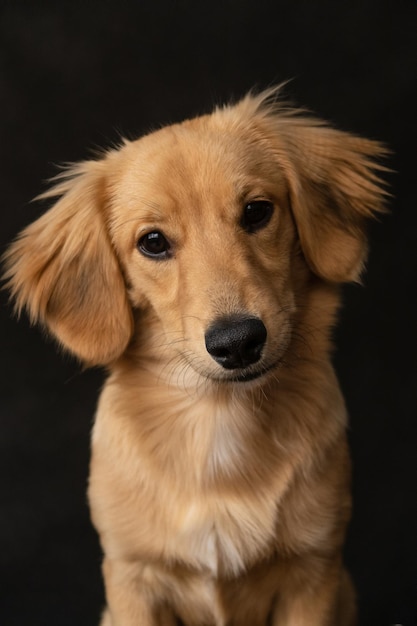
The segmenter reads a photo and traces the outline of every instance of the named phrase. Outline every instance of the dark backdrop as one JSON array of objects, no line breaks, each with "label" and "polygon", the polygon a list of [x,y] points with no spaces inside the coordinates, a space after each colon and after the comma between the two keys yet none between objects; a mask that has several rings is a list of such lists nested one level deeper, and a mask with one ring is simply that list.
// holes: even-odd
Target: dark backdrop
[{"label": "dark backdrop", "polygon": [[[392,213],[371,228],[371,251],[365,288],[350,287],[345,290],[345,307],[336,337],[338,348],[335,359],[351,415],[350,437],[354,464],[354,512],[345,555],[358,586],[363,625],[416,624],[417,570],[417,458],[415,330],[416,308],[416,44],[417,8],[414,1],[398,0],[275,0],[203,2],[194,0],[24,3],[13,1],[0,3],[0,131],[1,247],[46,207],[29,203],[56,171],[55,164],[87,158],[93,149],[117,142],[121,133],[133,137],[159,125],[209,110],[213,104],[241,95],[254,85],[261,88],[292,77],[288,91],[292,97],[342,127],[386,142],[394,152],[391,165],[398,173],[390,177],[393,191]],[[83,370],[26,322],[13,320],[4,293],[2,297],[0,337],[0,625],[7,626],[95,626],[103,597],[99,568],[100,554],[95,534],[90,525],[85,496],[92,417],[103,373]]]}]

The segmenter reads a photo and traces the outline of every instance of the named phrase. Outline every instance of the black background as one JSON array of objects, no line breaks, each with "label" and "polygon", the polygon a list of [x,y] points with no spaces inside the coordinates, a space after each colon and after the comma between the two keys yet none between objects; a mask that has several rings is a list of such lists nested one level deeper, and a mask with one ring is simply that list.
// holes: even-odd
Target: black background
[{"label": "black background", "polygon": [[[1,2],[0,7],[0,127],[1,251],[22,227],[37,217],[46,207],[29,201],[46,187],[45,181],[56,173],[56,164],[90,157],[91,150],[117,142],[121,134],[134,137],[157,126],[210,110],[213,105],[242,95],[251,87],[263,88],[293,77],[286,93],[342,128],[382,140],[392,148],[392,214],[371,226],[371,250],[365,286],[345,289],[345,306],[336,335],[336,363],[351,415],[350,439],[354,464],[354,512],[345,555],[358,587],[363,625],[417,624],[417,536],[416,303],[416,130],[417,6],[414,1],[258,0],[189,1],[82,2]],[[14,320],[3,292],[0,333],[0,626],[95,626],[103,599],[98,542],[90,525],[85,496],[89,450],[89,436],[96,399],[104,376],[98,371],[85,371],[67,356],[58,353],[54,344],[26,322]]]}]

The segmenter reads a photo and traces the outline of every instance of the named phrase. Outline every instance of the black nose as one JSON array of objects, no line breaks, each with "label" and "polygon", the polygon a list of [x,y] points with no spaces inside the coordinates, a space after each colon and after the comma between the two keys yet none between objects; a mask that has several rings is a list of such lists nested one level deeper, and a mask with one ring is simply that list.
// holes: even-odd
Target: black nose
[{"label": "black nose", "polygon": [[207,350],[214,360],[226,369],[232,369],[243,368],[255,363],[260,359],[261,353],[267,337],[267,331],[262,321],[257,318],[246,318],[233,316],[225,318],[219,319],[210,326],[205,335],[205,342]]}]

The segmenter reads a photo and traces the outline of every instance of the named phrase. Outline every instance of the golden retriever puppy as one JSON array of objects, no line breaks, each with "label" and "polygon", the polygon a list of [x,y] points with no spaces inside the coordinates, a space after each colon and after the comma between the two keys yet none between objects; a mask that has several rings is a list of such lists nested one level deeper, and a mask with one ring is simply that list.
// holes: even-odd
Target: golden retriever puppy
[{"label": "golden retriever puppy", "polygon": [[105,365],[110,373],[100,399],[93,433],[89,496],[93,521],[101,539],[107,605],[100,624],[107,626],[345,626],[355,624],[355,595],[340,554],[350,513],[349,457],[345,433],[347,421],[345,406],[331,362],[331,330],[338,309],[340,283],[359,280],[366,256],[364,221],[383,209],[384,193],[377,159],[385,152],[379,144],[334,129],[277,101],[277,90],[270,90],[197,118],[169,126],[70,169],[44,197],[59,197],[54,207],[24,231],[6,254],[6,277],[18,312],[25,308],[33,321],[43,323],[62,345],[88,365]]}]

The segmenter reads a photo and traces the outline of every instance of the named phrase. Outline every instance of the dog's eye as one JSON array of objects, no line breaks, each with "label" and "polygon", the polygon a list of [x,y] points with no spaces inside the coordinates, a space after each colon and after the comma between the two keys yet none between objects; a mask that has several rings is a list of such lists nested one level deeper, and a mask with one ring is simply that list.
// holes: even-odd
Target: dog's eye
[{"label": "dog's eye", "polygon": [[265,200],[256,200],[245,205],[241,223],[242,227],[249,233],[253,233],[267,225],[273,213],[273,206],[272,202]]},{"label": "dog's eye", "polygon": [[168,258],[170,254],[170,245],[169,243],[163,234],[157,231],[149,232],[138,240],[138,250],[146,256],[154,258],[159,260]]}]

